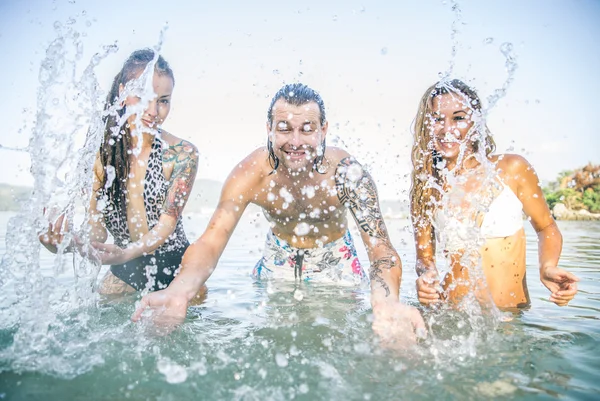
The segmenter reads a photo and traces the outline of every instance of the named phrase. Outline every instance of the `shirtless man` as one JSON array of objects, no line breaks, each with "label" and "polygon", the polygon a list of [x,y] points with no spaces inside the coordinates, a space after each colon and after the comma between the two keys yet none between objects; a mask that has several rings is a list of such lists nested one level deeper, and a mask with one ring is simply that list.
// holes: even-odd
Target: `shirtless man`
[{"label": "shirtless man", "polygon": [[[328,125],[323,101],[318,93],[303,84],[289,84],[280,89],[273,98],[267,114],[268,145],[254,151],[235,167],[225,182],[219,203],[204,233],[185,253],[180,273],[167,289],[146,295],[132,317],[136,322],[147,307],[161,310],[170,317],[184,319],[189,302],[214,271],[220,256],[248,204],[252,203],[261,207],[271,224],[263,256],[254,269],[257,277],[289,277],[305,280],[359,283],[371,281],[371,299],[374,315],[373,329],[384,337],[407,333],[412,336],[415,328],[424,328],[423,320],[416,309],[400,303],[399,294],[402,272],[401,260],[391,243],[380,211],[377,192],[373,179],[352,156],[342,149],[325,146]],[[357,223],[371,263],[368,276],[360,265],[348,227],[347,214],[348,209]]]}]

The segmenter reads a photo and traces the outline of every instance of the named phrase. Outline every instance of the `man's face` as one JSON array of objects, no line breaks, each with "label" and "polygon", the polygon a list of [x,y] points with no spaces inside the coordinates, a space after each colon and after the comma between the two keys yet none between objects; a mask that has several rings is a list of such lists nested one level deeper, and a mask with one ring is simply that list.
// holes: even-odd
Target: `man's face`
[{"label": "man's face", "polygon": [[310,171],[314,160],[317,156],[318,149],[322,146],[327,130],[327,122],[321,127],[319,105],[315,102],[311,102],[298,106],[291,105],[283,99],[279,99],[274,105],[272,113],[272,126],[267,125],[267,130],[273,145],[273,150],[283,167],[291,171]]}]

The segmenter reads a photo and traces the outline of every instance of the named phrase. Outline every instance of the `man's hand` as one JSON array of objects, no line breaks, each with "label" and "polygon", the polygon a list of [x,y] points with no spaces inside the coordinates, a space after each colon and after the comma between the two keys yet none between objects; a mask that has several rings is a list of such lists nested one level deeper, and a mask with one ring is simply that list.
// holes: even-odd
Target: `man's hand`
[{"label": "man's hand", "polygon": [[167,289],[150,293],[144,296],[131,318],[132,321],[137,322],[148,317],[152,323],[160,330],[161,334],[169,334],[184,321],[187,313],[188,301],[186,297],[174,293],[167,288]]},{"label": "man's hand", "polygon": [[426,326],[420,313],[416,308],[405,305],[398,301],[392,301],[373,305],[373,312],[374,318],[372,328],[386,346],[399,347],[403,347],[415,343],[418,338],[424,338],[426,335]]},{"label": "man's hand", "polygon": [[551,267],[546,267],[541,269],[540,274],[540,278],[542,282],[551,292],[550,300],[559,306],[566,306],[574,297],[578,291],[577,284],[579,278],[572,274],[558,267],[553,266]]},{"label": "man's hand", "polygon": [[439,276],[437,271],[432,270],[428,270],[419,277],[416,281],[416,287],[418,299],[421,304],[426,305],[432,304],[440,301],[439,284]]}]

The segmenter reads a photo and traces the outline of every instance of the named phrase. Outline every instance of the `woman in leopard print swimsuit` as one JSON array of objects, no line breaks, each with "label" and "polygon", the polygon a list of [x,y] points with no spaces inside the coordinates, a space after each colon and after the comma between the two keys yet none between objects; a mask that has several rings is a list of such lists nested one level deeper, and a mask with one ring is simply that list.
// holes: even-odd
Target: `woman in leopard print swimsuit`
[{"label": "woman in leopard print swimsuit", "polygon": [[[107,98],[104,139],[98,153],[94,167],[94,196],[90,204],[92,246],[97,250],[100,261],[111,266],[100,288],[100,293],[107,294],[166,288],[178,272],[182,257],[189,244],[183,229],[181,213],[190,194],[197,170],[198,153],[194,145],[178,138],[159,128],[169,114],[174,81],[173,72],[162,56],[155,57],[154,51],[146,49],[133,52],[115,78]],[[62,232],[52,232],[52,227],[48,234],[41,237],[42,243],[52,251],[56,251],[56,245],[62,238]],[[152,80],[154,96],[145,94],[145,82]],[[114,244],[105,244],[109,231],[114,239]],[[62,221],[57,221],[54,226],[60,228]]]}]

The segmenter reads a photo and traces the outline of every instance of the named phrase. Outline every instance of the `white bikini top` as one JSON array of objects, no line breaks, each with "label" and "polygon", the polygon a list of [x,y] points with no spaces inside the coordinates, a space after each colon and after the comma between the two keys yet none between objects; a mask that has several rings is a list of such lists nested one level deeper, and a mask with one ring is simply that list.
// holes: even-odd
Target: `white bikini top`
[{"label": "white bikini top", "polygon": [[502,182],[503,189],[490,205],[488,210],[483,219],[481,227],[481,234],[485,239],[506,237],[514,234],[523,227],[523,204],[509,186]]},{"label": "white bikini top", "polygon": [[493,200],[483,218],[481,226],[478,228],[474,221],[466,221],[462,218],[453,215],[443,210],[436,210],[434,217],[434,224],[437,240],[442,243],[446,250],[451,252],[466,249],[469,245],[482,239],[499,238],[507,237],[514,234],[523,227],[522,210],[523,206],[522,203],[514,193],[510,187],[500,180],[502,185],[502,189],[498,195]]}]

